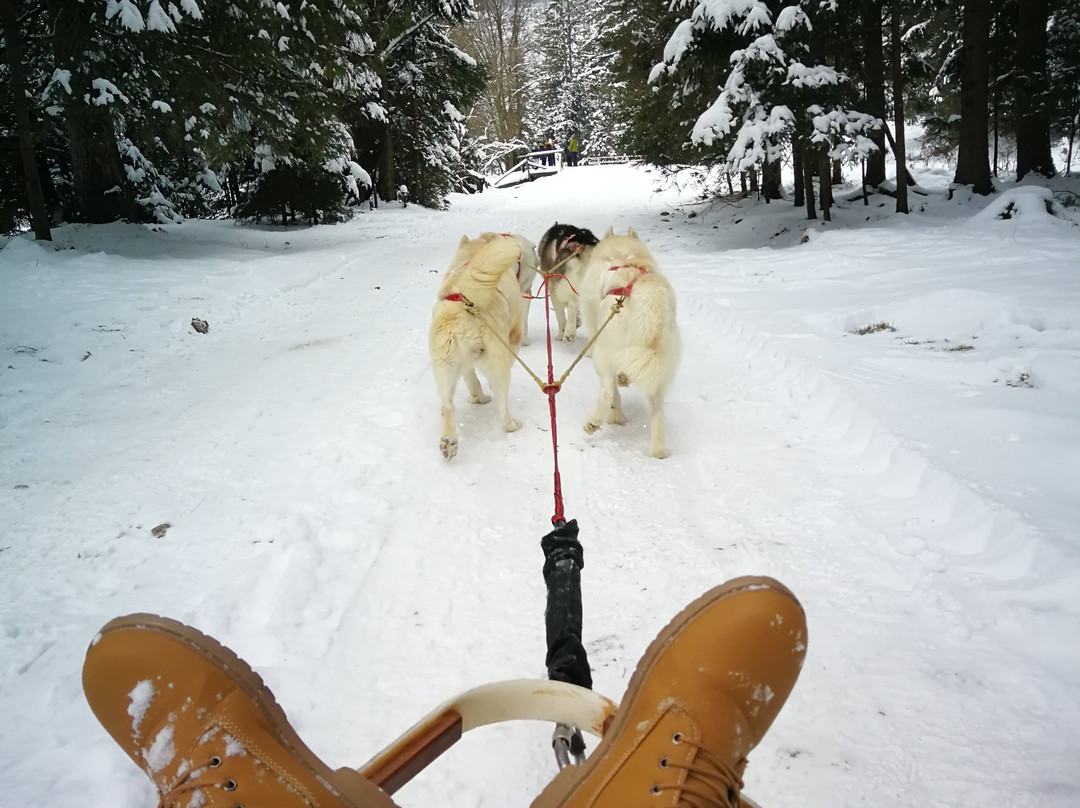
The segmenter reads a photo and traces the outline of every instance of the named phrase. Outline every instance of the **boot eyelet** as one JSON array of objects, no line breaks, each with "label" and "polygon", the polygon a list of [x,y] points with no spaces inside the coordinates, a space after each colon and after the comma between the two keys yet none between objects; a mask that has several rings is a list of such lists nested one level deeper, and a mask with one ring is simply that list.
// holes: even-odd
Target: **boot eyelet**
[{"label": "boot eyelet", "polygon": [[678,745],[682,743],[684,737],[682,732],[675,732],[672,736],[671,740],[673,744]]},{"label": "boot eyelet", "polygon": [[229,779],[223,785],[223,789],[226,791],[233,791],[237,789],[237,784],[235,780]]},{"label": "boot eyelet", "polygon": [[669,764],[669,759],[666,757],[662,757],[659,762],[659,768],[663,769],[667,769]]},{"label": "boot eyelet", "polygon": [[213,755],[208,764],[210,768],[216,768],[221,766],[223,762],[221,756]]},{"label": "boot eyelet", "polygon": [[659,784],[654,784],[650,790],[651,794],[656,795],[660,795],[661,791]]}]

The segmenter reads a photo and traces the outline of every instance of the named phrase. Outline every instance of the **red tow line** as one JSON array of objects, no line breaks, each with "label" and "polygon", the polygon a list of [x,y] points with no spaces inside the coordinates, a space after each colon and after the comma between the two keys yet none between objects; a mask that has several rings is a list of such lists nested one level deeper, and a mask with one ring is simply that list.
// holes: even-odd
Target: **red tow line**
[{"label": "red tow line", "polygon": [[552,346],[550,322],[550,299],[547,278],[543,281],[544,290],[546,329],[546,338],[548,362],[547,367],[547,384],[541,388],[548,395],[554,463],[554,502],[555,512],[551,519],[553,526],[559,527],[565,524],[564,506],[561,488],[561,480],[558,462],[558,450],[556,404],[555,397],[561,386],[554,380]]}]

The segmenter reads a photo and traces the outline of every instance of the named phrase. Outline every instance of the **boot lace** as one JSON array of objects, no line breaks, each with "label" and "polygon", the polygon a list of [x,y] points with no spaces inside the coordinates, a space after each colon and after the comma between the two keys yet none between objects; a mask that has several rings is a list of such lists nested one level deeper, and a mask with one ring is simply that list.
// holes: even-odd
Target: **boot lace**
[{"label": "boot lace", "polygon": [[[162,795],[158,803],[158,808],[243,808],[245,807],[229,799],[230,793],[238,787],[236,781],[215,770],[222,765],[222,758],[216,755],[201,766],[190,769]],[[196,790],[201,792],[201,797],[195,795]]]},{"label": "boot lace", "polygon": [[733,766],[727,760],[705,748],[695,744],[680,733],[675,733],[671,739],[674,744],[691,744],[696,749],[691,763],[683,763],[664,757],[659,762],[660,768],[665,770],[686,771],[685,782],[679,783],[677,778],[672,782],[655,784],[652,788],[653,795],[673,790],[678,792],[680,808],[739,808],[743,805],[740,794],[743,784],[741,776],[746,764],[745,758],[740,760]]}]

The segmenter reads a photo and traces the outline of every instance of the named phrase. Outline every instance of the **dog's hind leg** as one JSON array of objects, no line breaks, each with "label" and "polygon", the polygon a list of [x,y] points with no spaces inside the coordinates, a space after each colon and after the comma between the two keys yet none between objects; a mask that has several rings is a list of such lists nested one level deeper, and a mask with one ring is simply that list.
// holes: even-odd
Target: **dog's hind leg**
[{"label": "dog's hind leg", "polygon": [[651,456],[660,459],[666,458],[671,454],[666,446],[665,435],[664,397],[663,390],[648,395],[651,414]]},{"label": "dog's hind leg", "polygon": [[574,293],[566,307],[566,312],[561,337],[565,343],[571,343],[575,341],[577,329],[580,324],[580,320],[578,298]]},{"label": "dog's hind leg", "polygon": [[557,340],[563,340],[565,335],[567,322],[566,307],[560,302],[553,298],[551,304],[555,312],[558,327]]},{"label": "dog's hind leg", "polygon": [[484,393],[480,382],[473,368],[468,368],[462,375],[470,395],[472,402],[476,404],[485,404],[491,402],[491,397]]},{"label": "dog's hind leg", "polygon": [[605,419],[607,423],[617,425],[622,425],[626,423],[626,418],[621,405],[621,395],[617,385],[612,387],[612,400],[606,415]]},{"label": "dog's hind leg", "polygon": [[[508,399],[511,372],[513,361],[511,356],[509,363],[501,359],[488,362],[483,369],[490,383],[498,408],[498,417],[505,431],[512,432],[519,430],[522,426],[521,422],[509,416]],[[505,354],[505,349],[499,349],[501,353]]]},{"label": "dog's hind leg", "polygon": [[[603,373],[598,368],[598,375],[600,380],[601,390],[595,408],[584,424],[585,433],[593,434],[605,423],[621,423],[625,420],[622,416],[620,398],[613,374]],[[618,412],[618,416],[623,420],[611,420],[613,410]]]},{"label": "dog's hind leg", "polygon": [[[448,461],[456,455],[458,446],[458,438],[453,398],[459,376],[456,368],[436,365],[433,369],[441,401],[442,432],[440,442],[440,451],[443,457]],[[479,390],[479,383],[474,374],[470,371],[467,375],[471,375],[473,381]],[[467,377],[466,382],[471,385]]]},{"label": "dog's hind leg", "polygon": [[532,301],[531,297],[526,295],[531,295],[531,291],[527,293],[523,291],[522,306],[522,313],[523,317],[522,324],[522,332],[521,345],[525,346],[530,344],[528,338],[528,323],[529,313]]}]

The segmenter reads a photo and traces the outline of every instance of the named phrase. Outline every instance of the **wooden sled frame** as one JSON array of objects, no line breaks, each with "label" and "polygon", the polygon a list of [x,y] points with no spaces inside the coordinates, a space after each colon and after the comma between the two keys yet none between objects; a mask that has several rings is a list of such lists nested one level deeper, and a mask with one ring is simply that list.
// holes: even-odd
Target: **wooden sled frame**
[{"label": "wooden sled frame", "polygon": [[401,788],[457,742],[465,732],[484,726],[514,720],[537,720],[576,727],[599,737],[618,708],[613,702],[589,689],[561,682],[542,679],[519,679],[486,684],[460,694],[436,708],[357,770],[389,794]]},{"label": "wooden sled frame", "polygon": [[[617,712],[617,704],[589,689],[557,681],[542,679],[518,679],[486,684],[462,693],[439,706],[356,771],[390,794],[400,789],[456,743],[466,732],[483,726],[515,720],[538,720],[578,728],[600,738]],[[752,800],[741,793],[742,804],[748,808],[761,808]]]}]

